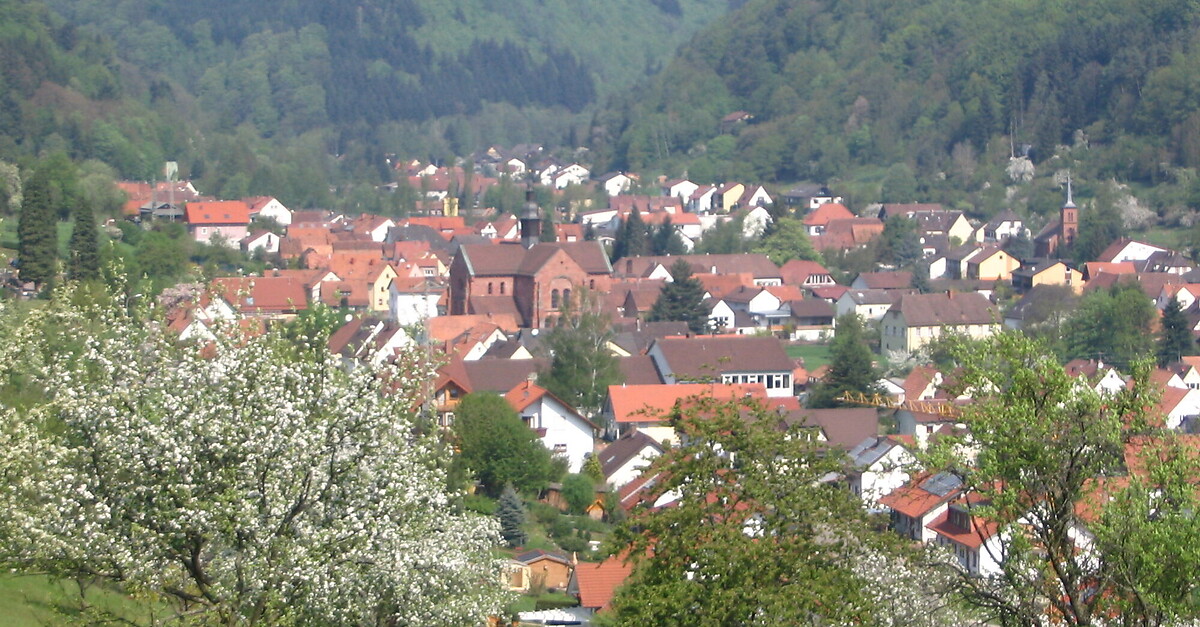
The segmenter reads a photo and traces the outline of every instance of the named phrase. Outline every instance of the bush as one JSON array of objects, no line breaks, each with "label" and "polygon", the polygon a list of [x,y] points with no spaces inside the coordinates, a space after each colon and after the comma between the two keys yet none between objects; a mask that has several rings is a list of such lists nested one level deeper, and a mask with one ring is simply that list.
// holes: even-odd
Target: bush
[{"label": "bush", "polygon": [[559,519],[561,515],[560,511],[555,507],[545,503],[539,502],[535,502],[528,505],[528,510],[532,518],[540,525],[549,526]]},{"label": "bush", "polygon": [[463,504],[466,509],[481,514],[490,516],[494,514],[497,506],[496,501],[482,494],[469,494],[464,497]]},{"label": "bush", "polygon": [[592,479],[584,474],[570,474],[562,481],[562,495],[572,513],[583,514],[595,499],[595,491]]}]

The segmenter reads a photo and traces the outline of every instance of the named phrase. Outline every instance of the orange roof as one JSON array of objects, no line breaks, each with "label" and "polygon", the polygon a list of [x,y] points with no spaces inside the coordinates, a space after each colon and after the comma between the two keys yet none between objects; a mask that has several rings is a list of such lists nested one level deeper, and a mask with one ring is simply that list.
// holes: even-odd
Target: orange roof
[{"label": "orange roof", "polygon": [[928,491],[922,486],[927,486],[929,480],[936,476],[933,472],[926,472],[915,477],[907,484],[898,488],[882,498],[878,501],[883,505],[912,518],[920,518],[939,505],[948,501],[960,493],[957,487],[943,494]]},{"label": "orange roof", "polygon": [[546,389],[539,386],[528,380],[519,383],[505,394],[505,399],[518,413],[536,402],[548,393]]},{"label": "orange roof", "polygon": [[417,225],[426,226],[435,230],[440,231],[446,230],[460,232],[464,229],[468,232],[474,232],[473,230],[466,227],[463,217],[459,216],[414,216],[401,221],[401,224]]},{"label": "orange roof", "polygon": [[212,279],[212,288],[214,293],[221,296],[236,309],[243,313],[284,313],[307,309],[307,293],[301,280],[291,277],[228,277]]},{"label": "orange roof", "polygon": [[610,606],[615,590],[622,585],[632,572],[632,565],[623,558],[615,555],[598,564],[581,563],[576,566],[575,575],[579,591],[580,606],[602,610]]},{"label": "orange roof", "polygon": [[449,316],[437,316],[429,319],[428,323],[430,339],[436,342],[446,342],[454,339],[478,324],[492,324],[507,332],[517,330],[520,326],[512,316],[504,315],[451,315]]},{"label": "orange roof", "polygon": [[[1000,527],[994,522],[983,519],[977,515],[968,515],[972,529],[964,529],[950,522],[950,511],[948,509],[925,526],[939,535],[956,543],[977,550],[985,541],[998,533]],[[977,504],[980,500],[978,495],[971,495],[966,497],[959,497],[950,504],[967,506]]]},{"label": "orange roof", "polygon": [[831,220],[844,219],[851,219],[857,217],[847,207],[838,203],[831,202],[824,203],[804,217],[803,223],[808,226],[823,226],[828,224]]},{"label": "orange roof", "polygon": [[704,289],[714,297],[721,298],[744,287],[752,287],[754,284],[752,275],[748,273],[740,273],[736,274],[700,274],[692,275],[700,282]]},{"label": "orange roof", "polygon": [[795,285],[781,285],[779,286],[765,286],[763,289],[782,301],[794,301],[803,300],[804,296],[800,287]]},{"label": "orange roof", "polygon": [[238,200],[234,201],[213,201],[191,202],[186,204],[185,214],[187,223],[193,225],[248,224],[250,220],[249,215],[249,205],[243,201]]},{"label": "orange roof", "polygon": [[695,396],[704,396],[719,399],[729,399],[747,396],[766,400],[766,390],[764,384],[736,384],[692,383],[681,384],[610,385],[608,392],[614,418],[619,423],[646,422],[663,421],[679,400]]}]

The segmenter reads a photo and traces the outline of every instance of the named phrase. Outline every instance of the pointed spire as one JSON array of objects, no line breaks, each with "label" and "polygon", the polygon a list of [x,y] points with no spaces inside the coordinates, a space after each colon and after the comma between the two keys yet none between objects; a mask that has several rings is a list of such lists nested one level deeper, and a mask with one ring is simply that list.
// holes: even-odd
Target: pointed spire
[{"label": "pointed spire", "polygon": [[1070,172],[1068,170],[1067,177],[1067,198],[1063,208],[1076,208],[1073,198],[1072,181]]}]

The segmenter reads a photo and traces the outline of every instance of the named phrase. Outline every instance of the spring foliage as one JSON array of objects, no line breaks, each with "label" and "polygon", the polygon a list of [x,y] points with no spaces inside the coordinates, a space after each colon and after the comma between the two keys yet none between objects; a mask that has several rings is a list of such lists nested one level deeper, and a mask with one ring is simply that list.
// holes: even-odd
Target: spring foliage
[{"label": "spring foliage", "polygon": [[173,611],[165,619],[187,624],[330,624],[459,625],[479,622],[500,607],[499,566],[489,552],[499,539],[495,521],[463,512],[456,495],[445,491],[447,459],[435,436],[424,431],[410,409],[429,368],[412,354],[399,359],[403,367],[379,372],[363,367],[348,371],[323,352],[298,355],[275,335],[224,337],[209,347],[179,345],[163,326],[105,306],[73,306],[60,297],[19,324],[2,315],[4,380],[39,389],[43,400],[20,409],[5,407],[0,424],[0,564],[17,570],[106,583]]}]

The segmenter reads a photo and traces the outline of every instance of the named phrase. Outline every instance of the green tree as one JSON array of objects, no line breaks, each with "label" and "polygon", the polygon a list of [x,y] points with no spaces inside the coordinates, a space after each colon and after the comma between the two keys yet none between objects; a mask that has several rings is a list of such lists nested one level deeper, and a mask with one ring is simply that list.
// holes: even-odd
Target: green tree
[{"label": "green tree", "polygon": [[648,321],[685,321],[692,333],[705,333],[708,328],[707,312],[703,305],[704,289],[701,283],[693,276],[690,264],[685,259],[677,259],[669,269],[673,280],[665,284],[649,313]]},{"label": "green tree", "polygon": [[539,374],[538,382],[549,391],[589,416],[598,413],[607,393],[608,386],[620,383],[623,379],[617,358],[608,346],[613,336],[609,315],[602,311],[595,295],[588,290],[578,290],[566,304],[559,319],[560,323],[545,333],[541,342],[542,348],[551,359],[545,371]]},{"label": "green tree", "polygon": [[20,275],[22,279],[43,286],[53,281],[57,273],[57,227],[51,204],[49,181],[46,175],[40,170],[35,170],[24,186],[21,212],[18,225],[18,255],[20,262]]},{"label": "green tree", "polygon": [[1157,351],[1157,360],[1160,367],[1179,361],[1182,356],[1194,354],[1194,342],[1189,322],[1177,298],[1173,297],[1164,309],[1161,317]]},{"label": "green tree", "polygon": [[622,221],[614,242],[613,255],[613,261],[624,257],[641,256],[650,253],[649,229],[642,219],[639,211],[635,205],[626,219]]},{"label": "green tree", "polygon": [[651,241],[651,253],[654,255],[676,255],[685,254],[687,251],[681,237],[672,224],[670,218],[666,218],[654,231],[653,237]]},{"label": "green tree", "polygon": [[1091,626],[1107,624],[1160,625],[1200,615],[1192,595],[1200,583],[1200,553],[1191,549],[1200,535],[1194,480],[1200,474],[1194,450],[1181,455],[1173,434],[1152,429],[1145,411],[1155,403],[1147,361],[1133,366],[1133,384],[1115,393],[1101,393],[1079,384],[1042,345],[1018,334],[1005,332],[981,343],[961,347],[952,395],[973,391],[975,402],[963,408],[960,418],[970,433],[939,439],[924,462],[931,468],[959,476],[977,542],[985,536],[999,538],[1005,546],[994,571],[973,575],[963,572],[958,588],[966,601],[982,610],[984,620],[1008,626],[1078,625]]},{"label": "green tree", "polygon": [[581,473],[592,479],[595,484],[604,484],[606,479],[598,455],[593,454],[588,456],[585,461]]},{"label": "green tree", "polygon": [[1123,229],[1120,213],[1116,206],[1116,191],[1108,184],[1102,186],[1091,206],[1082,208],[1078,211],[1079,219],[1079,230],[1073,246],[1072,257],[1079,263],[1094,261],[1105,248],[1122,235]]},{"label": "green tree", "polygon": [[463,397],[456,408],[453,429],[453,440],[459,451],[455,462],[482,484],[484,491],[493,496],[498,495],[505,484],[511,483],[517,490],[535,494],[546,486],[551,469],[550,453],[503,397],[493,393],[471,393]]},{"label": "green tree", "polygon": [[849,313],[837,318],[835,336],[830,346],[830,364],[825,378],[811,391],[807,405],[812,408],[824,408],[844,406],[846,404],[836,399],[848,392],[870,394],[879,392],[877,382],[881,375],[873,361],[874,356],[867,344],[862,318],[855,314]]},{"label": "green tree", "polygon": [[[901,559],[890,568],[879,568],[879,560],[865,556],[897,555],[880,549],[880,535],[869,532],[862,506],[852,494],[821,477],[842,471],[840,456],[829,455],[797,425],[786,426],[776,412],[751,400],[717,401],[710,398],[687,399],[669,419],[684,444],[654,459],[648,472],[661,474],[644,501],[614,533],[615,548],[635,564],[632,574],[616,595],[607,623],[611,625],[642,625],[877,624],[877,596],[883,587],[869,580],[882,570],[899,576],[906,569]],[[658,499],[671,499],[669,507],[651,507]],[[926,611],[912,604],[903,611]],[[871,564],[860,572],[854,565]]]},{"label": "green tree", "polygon": [[916,221],[901,215],[895,215],[888,218],[885,222],[879,250],[880,260],[894,265],[898,267],[911,267],[922,258],[922,252],[919,234]]},{"label": "green tree", "polygon": [[583,474],[571,473],[564,478],[562,484],[562,494],[569,507],[570,512],[574,514],[583,514],[588,506],[595,500],[595,487],[591,478]]},{"label": "green tree", "polygon": [[67,268],[69,277],[73,280],[87,281],[99,278],[100,274],[100,257],[97,226],[92,210],[89,205],[81,205],[75,209],[73,229],[69,241],[69,254]]},{"label": "green tree", "polygon": [[552,243],[557,241],[557,235],[554,220],[554,213],[551,211],[546,211],[541,222],[541,230],[538,238],[540,242]]},{"label": "green tree", "polygon": [[1137,359],[1151,354],[1154,349],[1152,325],[1156,316],[1155,309],[1137,282],[1121,281],[1106,289],[1094,290],[1083,297],[1072,317],[1067,321],[1064,334],[1067,345],[1067,356],[1071,358],[1098,359],[1120,366],[1128,365]]},{"label": "green tree", "polygon": [[774,263],[781,266],[792,259],[796,259],[823,262],[822,256],[813,246],[802,221],[794,218],[781,217],[773,222],[768,234],[757,244],[751,250],[756,253],[764,254]]},{"label": "green tree", "polygon": [[520,497],[511,484],[506,484],[499,499],[495,515],[500,525],[500,535],[508,547],[513,548],[523,546],[527,540],[527,535],[523,529],[526,519],[525,507]]}]

